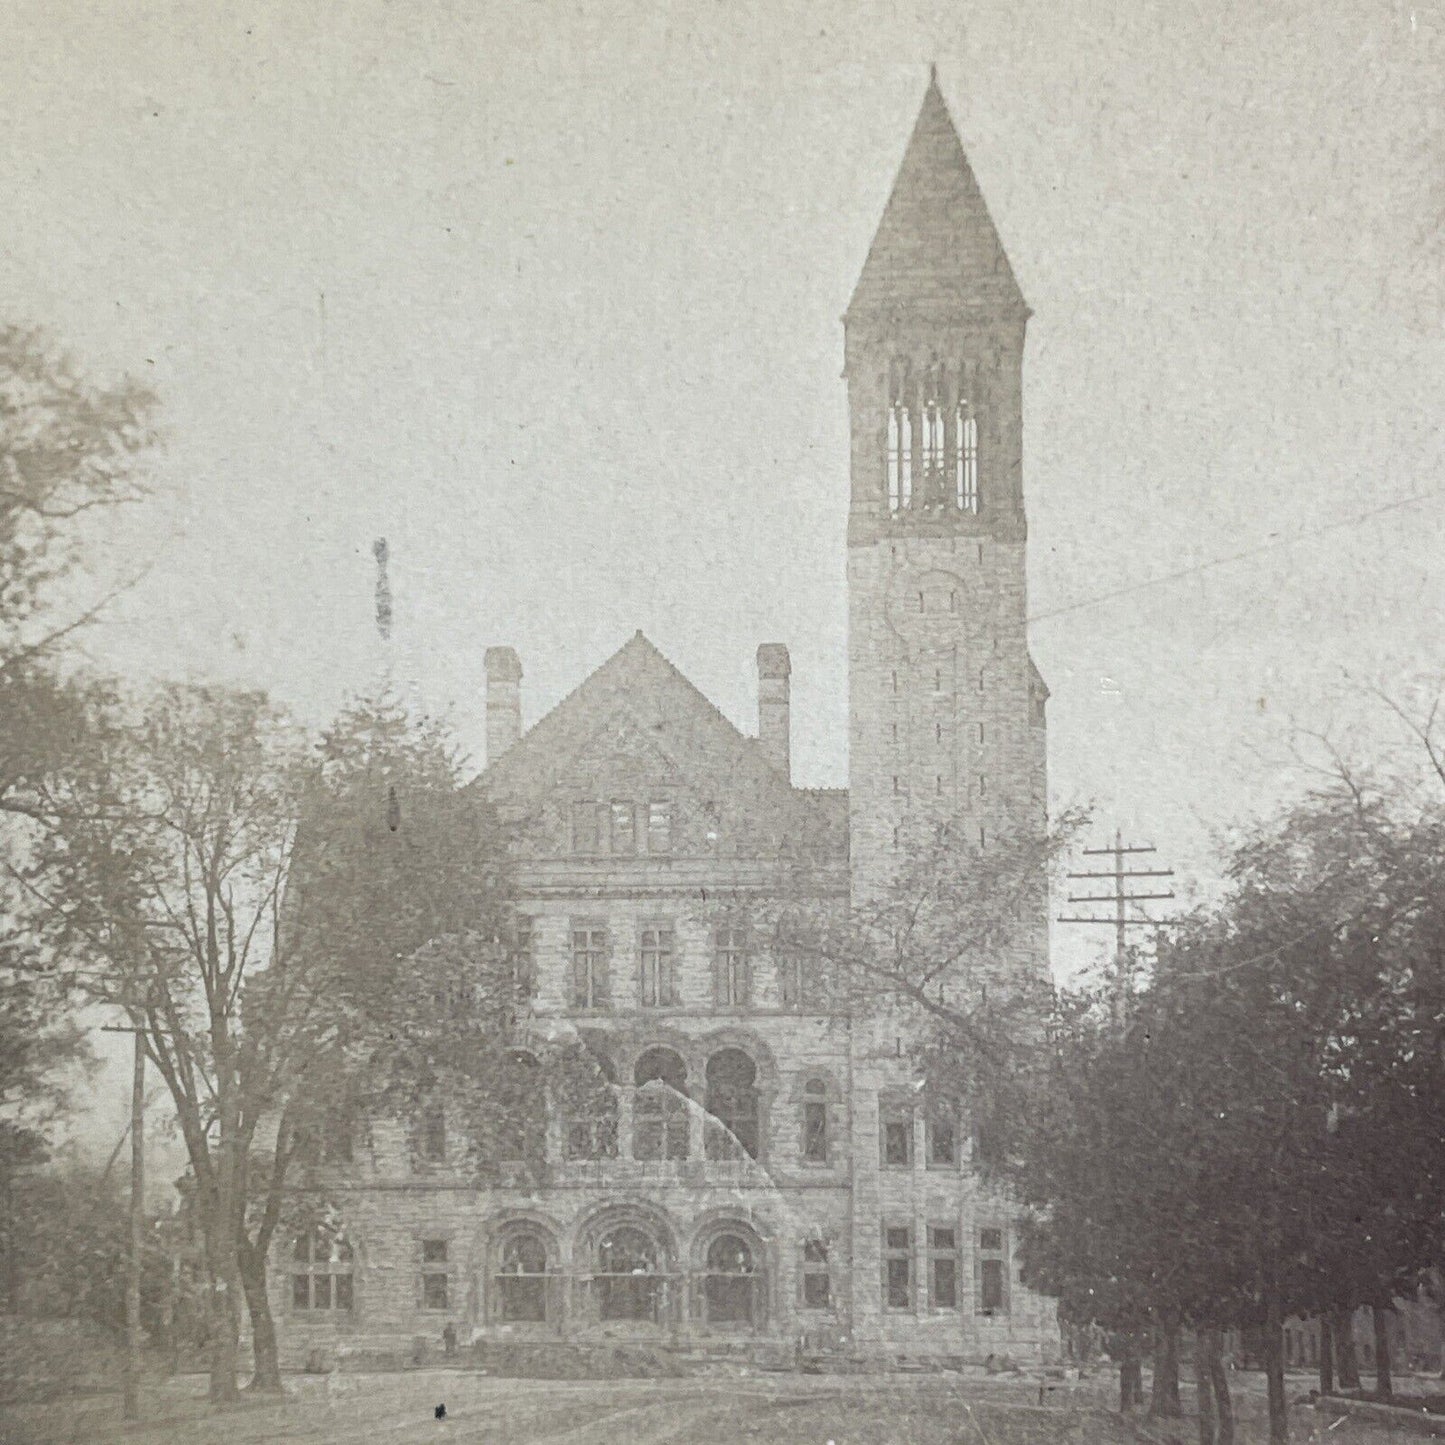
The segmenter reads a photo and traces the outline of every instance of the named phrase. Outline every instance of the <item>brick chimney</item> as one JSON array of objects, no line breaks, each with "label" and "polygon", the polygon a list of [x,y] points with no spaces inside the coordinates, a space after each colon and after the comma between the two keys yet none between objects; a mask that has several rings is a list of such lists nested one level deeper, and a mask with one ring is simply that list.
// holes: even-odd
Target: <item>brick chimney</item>
[{"label": "brick chimney", "polygon": [[523,671],[517,653],[511,647],[490,647],[485,654],[486,690],[486,749],[488,766],[494,764],[521,736],[520,684]]},{"label": "brick chimney", "polygon": [[769,761],[785,778],[790,779],[790,660],[787,646],[775,643],[764,644],[757,649],[759,725],[759,736],[763,752]]}]

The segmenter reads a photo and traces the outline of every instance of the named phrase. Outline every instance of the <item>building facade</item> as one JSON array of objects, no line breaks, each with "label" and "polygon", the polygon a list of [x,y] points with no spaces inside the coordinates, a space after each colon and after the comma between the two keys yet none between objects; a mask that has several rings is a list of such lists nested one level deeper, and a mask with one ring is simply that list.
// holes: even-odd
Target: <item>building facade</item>
[{"label": "building facade", "polygon": [[[813,963],[772,950],[765,920],[783,892],[838,915],[888,887],[911,828],[945,818],[976,832],[979,848],[1044,818],[1046,693],[1026,641],[1021,375],[1026,308],[935,81],[931,84],[844,324],[852,475],[848,537],[850,758],[848,790],[798,789],[790,775],[790,660],[780,643],[758,647],[758,734],[744,736],[639,633],[546,716],[523,731],[520,659],[507,647],[487,652],[487,768],[475,786],[526,832],[518,870],[534,999],[527,1025],[540,1051],[556,1040],[582,1041],[612,1084],[612,1105],[582,1119],[547,1109],[538,1165],[480,1186],[438,1111],[419,1130],[379,1121],[330,1181],[341,1222],[284,1241],[271,1274],[286,1357],[346,1343],[392,1345],[443,1336],[521,1340],[638,1338],[789,1345],[808,1334],[865,1354],[1041,1358],[1057,1349],[1053,1307],[1020,1284],[1009,1210],[971,1166],[968,1120],[922,1111],[905,1042],[918,1021],[884,1004],[853,1007]],[[1041,906],[1032,944],[1005,969],[1046,970],[1046,918]]]}]

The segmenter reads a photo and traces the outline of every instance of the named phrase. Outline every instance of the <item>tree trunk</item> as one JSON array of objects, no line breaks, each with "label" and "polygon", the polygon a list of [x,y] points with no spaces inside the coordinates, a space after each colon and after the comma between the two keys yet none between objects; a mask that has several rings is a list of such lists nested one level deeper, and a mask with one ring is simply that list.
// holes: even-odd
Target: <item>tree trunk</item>
[{"label": "tree trunk", "polygon": [[1129,1413],[1143,1402],[1142,1366],[1137,1339],[1131,1335],[1123,1338],[1119,1363],[1119,1389],[1120,1409],[1122,1413]]},{"label": "tree trunk", "polygon": [[1319,1346],[1319,1390],[1322,1395],[1333,1394],[1335,1387],[1333,1353],[1332,1327],[1328,1314],[1322,1313],[1318,1316]]},{"label": "tree trunk", "polygon": [[238,1250],[239,1273],[251,1324],[254,1371],[247,1390],[257,1392],[278,1394],[282,1392],[276,1331],[269,1303],[265,1254],[244,1243]]},{"label": "tree trunk", "polygon": [[1216,1445],[1216,1417],[1214,1403],[1213,1364],[1209,1355],[1213,1339],[1212,1332],[1203,1327],[1196,1327],[1194,1343],[1194,1366],[1198,1420],[1199,1445]]},{"label": "tree trunk", "polygon": [[1214,1412],[1217,1418],[1217,1445],[1235,1445],[1234,1418],[1227,1375],[1224,1365],[1222,1336],[1218,1328],[1209,1331],[1212,1337],[1209,1349],[1210,1371],[1214,1389]]},{"label": "tree trunk", "polygon": [[1151,1386],[1151,1397],[1148,1413],[1152,1418],[1177,1418],[1182,1414],[1179,1385],[1179,1322],[1173,1315],[1163,1316],[1154,1334],[1154,1356]]},{"label": "tree trunk", "polygon": [[1264,1363],[1266,1376],[1269,1423],[1269,1439],[1272,1445],[1285,1445],[1289,1438],[1288,1404],[1285,1392],[1283,1335],[1280,1300],[1277,1291],[1271,1287],[1266,1294],[1266,1316],[1262,1333]]},{"label": "tree trunk", "polygon": [[208,1397],[214,1403],[234,1403],[239,1397],[236,1380],[239,1349],[236,1315],[232,1302],[231,1281],[217,1273],[210,1279],[207,1297],[208,1331],[210,1336],[209,1381]]},{"label": "tree trunk", "polygon": [[1336,1364],[1340,1389],[1348,1391],[1360,1389],[1360,1379],[1353,1333],[1353,1312],[1347,1308],[1332,1312],[1332,1330],[1336,1354]]},{"label": "tree trunk", "polygon": [[1372,1316],[1375,1350],[1376,1389],[1380,1395],[1388,1397],[1393,1395],[1389,1333],[1389,1310],[1375,1305],[1372,1310]]}]

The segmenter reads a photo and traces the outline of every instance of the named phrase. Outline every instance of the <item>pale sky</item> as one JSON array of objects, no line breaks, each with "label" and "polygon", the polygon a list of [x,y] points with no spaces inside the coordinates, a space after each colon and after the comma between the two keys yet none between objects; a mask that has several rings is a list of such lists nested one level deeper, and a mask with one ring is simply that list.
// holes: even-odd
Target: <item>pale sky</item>
[{"label": "pale sky", "polygon": [[[667,0],[184,3],[10,0],[0,52],[0,315],[45,326],[100,378],[130,371],[158,391],[168,441],[158,467],[180,497],[110,537],[111,559],[154,556],[153,572],[88,646],[98,663],[131,672],[260,683],[317,722],[376,673],[371,542],[389,538],[397,609],[393,670],[428,707],[447,710],[481,761],[483,650],[502,642],[520,651],[530,723],[640,627],[737,723],[755,728],[755,645],[782,640],[792,649],[795,774],[806,785],[846,782],[844,530],[848,457],[840,321],[923,94],[931,59],[1034,317],[1025,359],[1025,470],[1035,657],[1052,690],[1049,768],[1057,802],[1096,801],[1100,824],[1155,843],[1188,878],[1206,873],[1212,838],[1291,782],[1280,766],[1292,718],[1319,726],[1367,679],[1403,690],[1445,667],[1445,454],[1438,421],[1445,380],[1445,18],[1439,4],[1340,0],[920,3]],[[1325,527],[1333,530],[1205,573],[1075,607],[1133,584]]]}]

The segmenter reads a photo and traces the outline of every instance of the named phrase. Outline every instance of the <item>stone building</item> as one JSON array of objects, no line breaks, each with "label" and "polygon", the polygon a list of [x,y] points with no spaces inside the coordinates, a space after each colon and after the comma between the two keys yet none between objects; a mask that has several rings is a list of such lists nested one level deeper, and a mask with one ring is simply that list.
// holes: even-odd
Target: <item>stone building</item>
[{"label": "stone building", "polygon": [[[608,1336],[791,1343],[831,1334],[861,1354],[1036,1358],[1056,1348],[1053,1307],[1020,1285],[1009,1211],[971,1168],[967,1120],[923,1116],[903,1043],[913,1022],[881,1004],[853,1010],[802,960],[770,956],[760,917],[786,877],[817,905],[842,910],[888,886],[907,828],[933,816],[963,819],[982,845],[1044,816],[1046,694],[1026,645],[1020,376],[1027,309],[935,81],[931,83],[844,323],[852,476],[848,537],[850,758],[848,790],[798,789],[790,775],[790,655],[776,642],[758,647],[758,735],[742,734],[640,632],[529,730],[522,727],[520,659],[504,646],[486,654],[487,769],[476,784],[503,812],[530,824],[519,877],[536,998],[529,1024],[539,1048],[558,1036],[584,1040],[615,1085],[616,1109],[580,1119],[547,1115],[542,1170],[482,1188],[464,1168],[439,1112],[417,1133],[376,1125],[370,1146],[334,1176],[342,1228],[286,1241],[273,1266],[276,1312],[289,1358],[341,1340],[395,1345],[421,1338],[589,1339]],[[1046,921],[1041,905],[1033,946],[1008,968],[1046,970]]]}]

